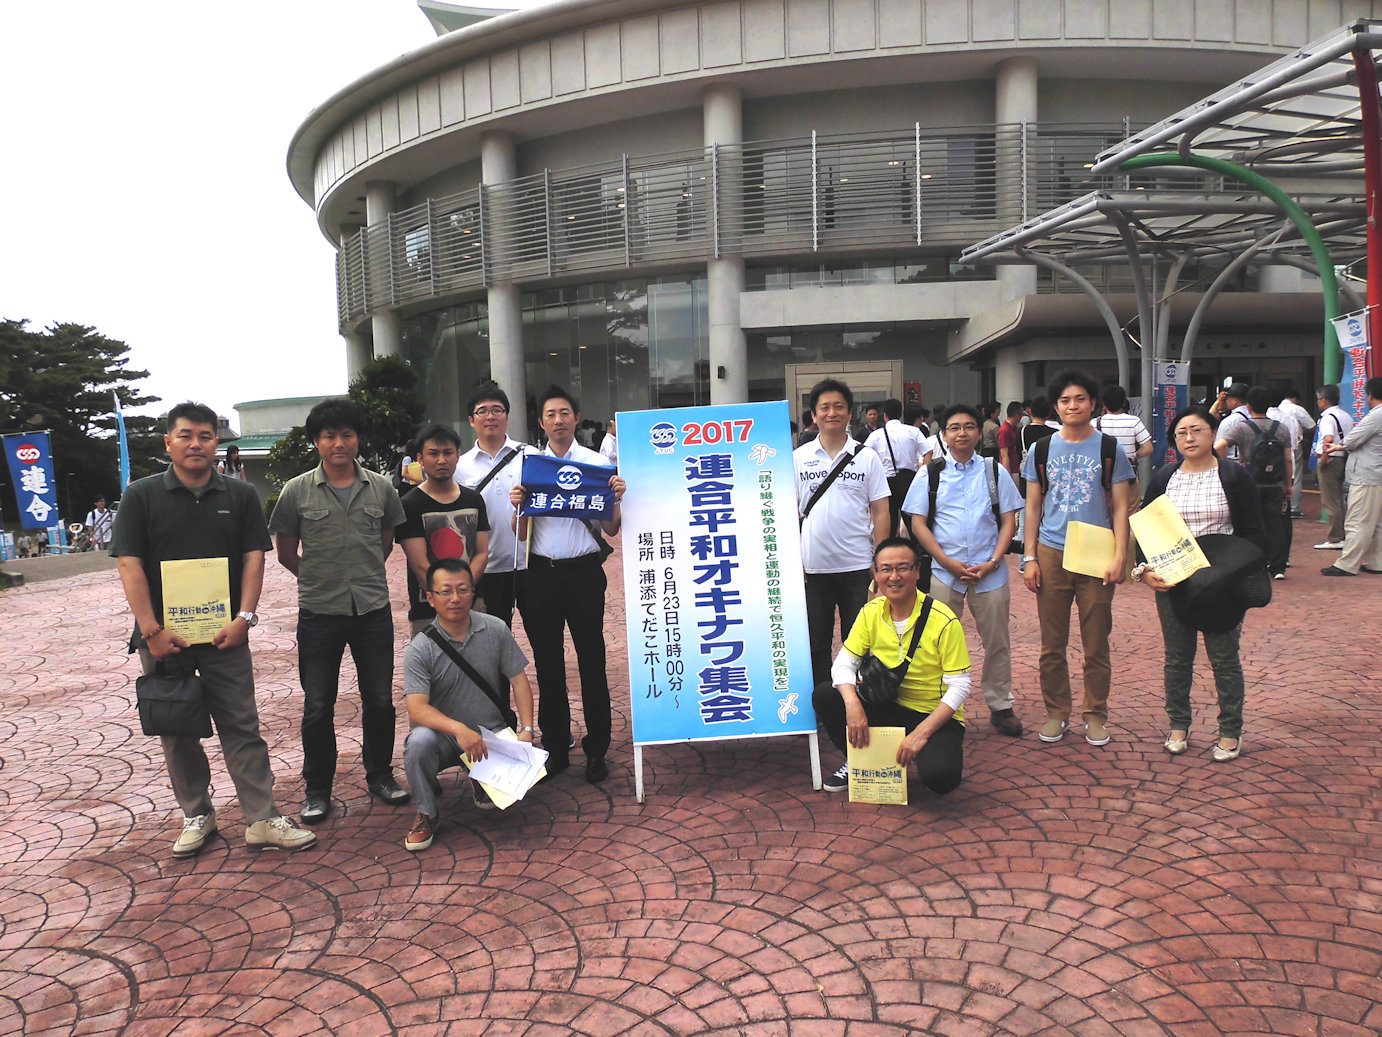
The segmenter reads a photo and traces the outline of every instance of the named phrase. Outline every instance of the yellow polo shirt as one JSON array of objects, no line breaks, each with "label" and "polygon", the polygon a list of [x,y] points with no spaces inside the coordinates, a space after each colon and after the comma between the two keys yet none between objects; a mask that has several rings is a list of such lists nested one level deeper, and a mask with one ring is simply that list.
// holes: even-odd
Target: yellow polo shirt
[{"label": "yellow polo shirt", "polygon": [[[952,611],[940,601],[934,601],[916,651],[901,686],[897,702],[906,708],[929,714],[938,706],[946,689],[942,681],[943,674],[964,672],[970,668],[970,659],[961,623]],[[861,657],[870,652],[889,668],[900,665],[913,636],[924,598],[919,592],[912,614],[902,631],[901,644],[890,611],[890,605],[886,598],[874,598],[858,614],[844,646],[853,655]],[[964,723],[963,708],[955,712],[955,719]]]}]

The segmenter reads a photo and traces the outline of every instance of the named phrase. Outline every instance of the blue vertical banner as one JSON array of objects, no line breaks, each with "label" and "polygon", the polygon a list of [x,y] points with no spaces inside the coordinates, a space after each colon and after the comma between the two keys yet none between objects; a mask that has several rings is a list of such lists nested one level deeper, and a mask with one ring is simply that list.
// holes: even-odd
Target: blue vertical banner
[{"label": "blue vertical banner", "polygon": [[46,528],[57,521],[58,507],[49,433],[45,432],[3,436],[4,449],[15,488],[21,528]]},{"label": "blue vertical banner", "polygon": [[633,733],[635,745],[785,734],[815,734],[816,722],[811,703],[812,679],[808,642],[788,403],[775,402],[618,413],[619,471],[629,487],[622,502],[624,567]]},{"label": "blue vertical banner", "polygon": [[1155,378],[1155,393],[1153,401],[1153,438],[1154,450],[1151,456],[1153,469],[1175,461],[1178,455],[1169,437],[1169,426],[1177,413],[1187,405],[1190,364],[1162,361],[1154,364]]},{"label": "blue vertical banner", "polygon": [[1343,354],[1343,360],[1339,386],[1340,404],[1357,421],[1367,414],[1369,409],[1365,389],[1366,382],[1371,375],[1369,362],[1370,346],[1367,310],[1363,309],[1332,320]]},{"label": "blue vertical banner", "polygon": [[114,407],[114,414],[116,419],[119,444],[119,469],[120,487],[122,494],[128,486],[131,472],[127,435],[122,409],[117,394],[113,391]]}]

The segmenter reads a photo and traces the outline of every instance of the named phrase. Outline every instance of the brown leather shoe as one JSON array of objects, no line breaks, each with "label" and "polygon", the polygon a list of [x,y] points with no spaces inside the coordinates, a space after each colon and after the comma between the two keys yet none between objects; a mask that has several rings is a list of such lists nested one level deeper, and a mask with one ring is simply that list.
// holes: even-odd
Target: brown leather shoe
[{"label": "brown leather shoe", "polygon": [[1011,708],[991,711],[990,722],[1003,735],[1011,737],[1021,737],[1024,732],[1024,727]]}]

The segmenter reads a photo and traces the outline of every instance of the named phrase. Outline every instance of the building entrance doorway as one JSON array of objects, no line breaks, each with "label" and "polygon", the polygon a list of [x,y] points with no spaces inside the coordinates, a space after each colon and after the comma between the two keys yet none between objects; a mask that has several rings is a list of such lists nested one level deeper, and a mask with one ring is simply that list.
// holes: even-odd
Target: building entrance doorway
[{"label": "building entrance doorway", "polygon": [[791,417],[794,422],[800,422],[802,414],[808,407],[807,400],[811,387],[824,378],[836,378],[850,387],[854,398],[853,416],[856,420],[862,417],[865,406],[891,398],[902,399],[903,385],[903,361],[899,360],[855,361],[839,363],[791,364],[785,366],[785,395],[791,406]]}]

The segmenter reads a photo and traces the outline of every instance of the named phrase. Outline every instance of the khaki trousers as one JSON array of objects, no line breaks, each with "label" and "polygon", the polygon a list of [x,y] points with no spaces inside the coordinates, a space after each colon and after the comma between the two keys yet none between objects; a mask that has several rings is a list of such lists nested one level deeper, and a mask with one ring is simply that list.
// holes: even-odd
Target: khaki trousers
[{"label": "khaki trousers", "polygon": [[1072,694],[1067,656],[1072,601],[1078,611],[1084,658],[1083,676],[1084,694],[1082,713],[1085,719],[1106,720],[1111,679],[1110,640],[1114,585],[1105,586],[1099,578],[1070,573],[1063,567],[1063,552],[1038,543],[1037,554],[1042,584],[1036,595],[1041,641],[1039,672],[1041,688],[1048,718],[1068,720],[1072,710]]},{"label": "khaki trousers", "polygon": [[1344,541],[1345,509],[1344,511],[1345,467],[1344,458],[1335,456],[1330,462],[1320,464],[1317,470],[1322,506],[1329,516],[1327,532],[1324,538],[1326,542],[1337,543]]},{"label": "khaki trousers", "polygon": [[978,592],[971,586],[952,589],[933,577],[931,595],[961,617],[967,601],[982,644],[984,654],[981,683],[985,701],[990,711],[1012,709],[1014,705],[1012,690],[1009,617],[1010,613],[1011,581],[990,591]]},{"label": "khaki trousers", "polygon": [[1352,484],[1350,488],[1345,524],[1345,547],[1336,565],[1355,574],[1364,566],[1370,569],[1382,570],[1382,486]]}]

